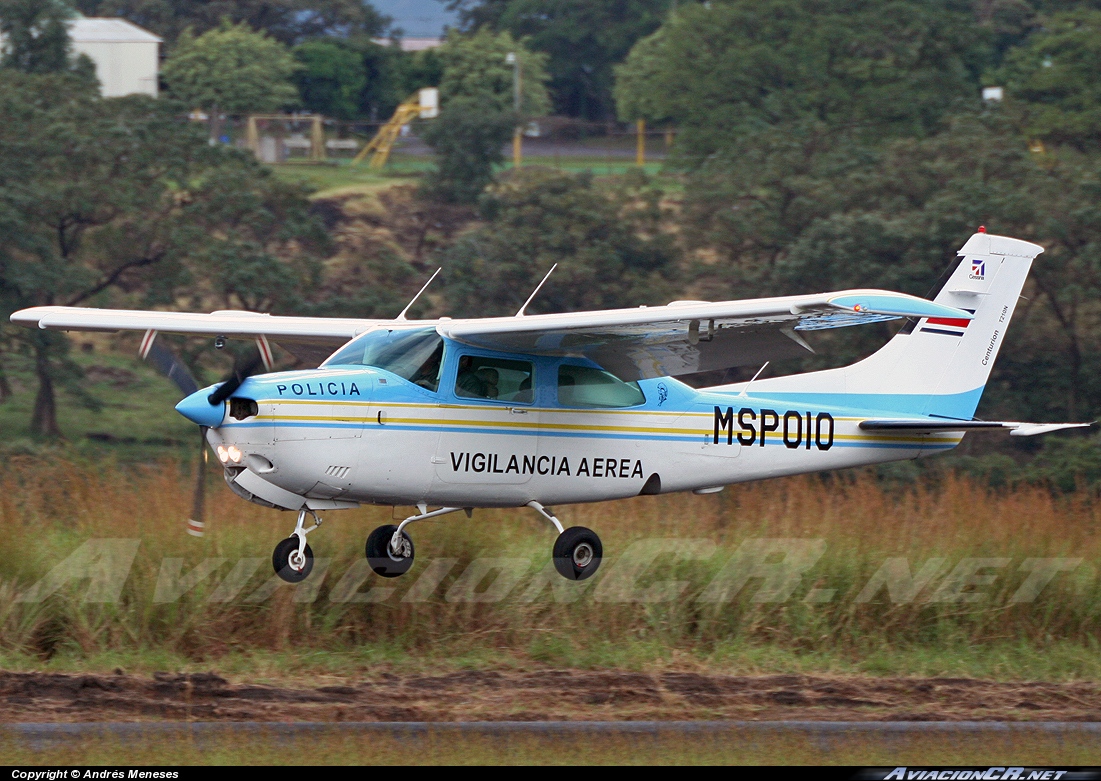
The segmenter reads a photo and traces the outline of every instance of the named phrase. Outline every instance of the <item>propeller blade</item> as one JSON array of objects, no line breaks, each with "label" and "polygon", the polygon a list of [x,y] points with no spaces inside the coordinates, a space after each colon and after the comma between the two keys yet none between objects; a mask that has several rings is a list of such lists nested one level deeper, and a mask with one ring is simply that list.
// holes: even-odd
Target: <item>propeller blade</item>
[{"label": "propeller blade", "polygon": [[207,426],[200,426],[200,448],[199,457],[196,468],[196,475],[193,496],[193,504],[191,516],[188,520],[187,529],[188,533],[194,536],[203,536],[205,532],[205,485],[206,467],[209,452],[206,440]]},{"label": "propeller blade", "polygon": [[198,390],[197,382],[186,366],[168,349],[155,342],[147,347],[143,357],[161,373],[175,383],[185,398]]},{"label": "propeller blade", "polygon": [[213,406],[221,404],[233,394],[247,378],[256,373],[264,364],[259,350],[253,349],[247,357],[236,362],[233,371],[220,386],[213,391],[208,398],[209,403]]}]

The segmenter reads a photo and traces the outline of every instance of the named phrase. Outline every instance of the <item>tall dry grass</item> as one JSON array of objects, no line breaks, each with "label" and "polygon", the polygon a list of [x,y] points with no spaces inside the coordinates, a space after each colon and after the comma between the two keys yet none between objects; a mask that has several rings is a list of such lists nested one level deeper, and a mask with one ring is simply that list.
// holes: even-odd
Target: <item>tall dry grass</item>
[{"label": "tall dry grass", "polygon": [[[271,547],[291,531],[294,517],[245,503],[213,481],[208,496],[208,534],[200,540],[185,534],[191,483],[186,467],[170,462],[140,467],[25,461],[8,462],[0,478],[0,650],[28,658],[87,657],[108,653],[157,654],[205,663],[241,651],[291,652],[342,651],[377,658],[409,653],[436,658],[512,656],[558,663],[635,664],[645,658],[721,659],[743,657],[879,659],[888,671],[890,654],[1003,653],[1006,648],[1037,659],[1071,658],[1066,674],[1093,674],[1083,659],[1096,657],[1101,598],[1097,574],[1101,504],[1091,493],[1057,497],[1036,486],[996,492],[961,477],[894,490],[863,474],[789,479],[734,487],[712,496],[672,495],[558,509],[564,523],[597,529],[607,553],[599,576],[578,585],[561,580],[549,570],[553,530],[529,510],[481,511],[412,526],[418,560],[411,574],[390,582],[365,573],[362,550],[367,532],[392,518],[389,507],[329,513],[323,528],[310,537],[319,568],[303,586],[276,586],[269,563]],[[137,539],[141,543],[117,602],[86,602],[93,581],[73,580],[39,603],[16,600],[89,539]],[[754,602],[763,582],[753,577],[727,601],[701,601],[720,583],[737,581],[739,546],[764,538],[792,539],[825,552],[781,601]],[[933,558],[945,559],[939,575],[909,601],[898,601],[884,588],[864,602],[857,598],[888,559],[901,559],[914,574]],[[1055,575],[1034,600],[1015,604],[1012,599],[1029,576],[1028,560],[1069,558],[1083,561]],[[211,574],[174,600],[156,602],[157,583],[174,566],[184,575],[205,566]],[[966,573],[966,559],[1003,560],[998,566]],[[953,571],[972,581],[942,598]]]}]

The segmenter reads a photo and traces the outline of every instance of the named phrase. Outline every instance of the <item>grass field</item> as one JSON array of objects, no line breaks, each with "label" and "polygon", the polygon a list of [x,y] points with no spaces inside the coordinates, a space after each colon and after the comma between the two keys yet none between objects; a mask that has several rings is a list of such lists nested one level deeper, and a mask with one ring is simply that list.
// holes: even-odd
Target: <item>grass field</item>
[{"label": "grass field", "polygon": [[[581,584],[564,582],[548,570],[553,532],[530,511],[476,511],[474,518],[420,524],[412,530],[418,557],[413,572],[398,581],[380,582],[361,563],[366,532],[391,518],[389,507],[331,513],[310,544],[328,568],[298,587],[281,585],[270,572],[270,550],[294,525],[291,516],[247,504],[211,479],[208,535],[199,540],[184,533],[190,498],[188,468],[168,461],[118,467],[13,456],[0,478],[0,554],[7,563],[0,591],[0,665],[8,669],[111,670],[209,669],[274,679],[396,668],[452,669],[544,665],[646,669],[681,667],[743,672],[847,672],[1060,680],[1101,678],[1098,638],[1101,595],[1097,580],[1099,503],[1087,493],[1057,499],[1037,487],[998,492],[955,478],[894,493],[867,475],[793,479],[733,487],[716,496],[671,495],[560,509],[564,523],[594,527],[603,538],[607,558],[598,576]],[[902,569],[916,581],[935,570],[924,586],[899,580]],[[1026,601],[1013,601],[1041,580],[1043,585]]]},{"label": "grass field", "polygon": [[[317,165],[297,162],[272,165],[277,176],[288,181],[305,181],[322,197],[352,190],[366,194],[372,194],[398,183],[416,181],[434,165],[431,156],[419,156],[396,153],[392,155],[386,168],[381,171],[370,169],[366,163],[353,167],[348,160],[331,161],[328,165]],[[533,156],[524,158],[524,165],[550,167],[575,173],[590,172],[597,177],[619,175],[637,168],[633,159],[598,155],[572,156]],[[680,185],[674,178],[662,174],[663,165],[659,162],[648,162],[643,168],[649,175],[657,177],[665,189],[676,189]],[[502,168],[507,169],[513,167],[510,161]]]}]

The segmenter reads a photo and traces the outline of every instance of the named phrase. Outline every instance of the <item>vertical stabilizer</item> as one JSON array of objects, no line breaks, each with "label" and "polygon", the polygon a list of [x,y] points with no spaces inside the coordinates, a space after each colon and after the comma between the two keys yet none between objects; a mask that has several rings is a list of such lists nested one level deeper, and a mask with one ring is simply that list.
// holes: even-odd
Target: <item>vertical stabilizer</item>
[{"label": "vertical stabilizer", "polygon": [[921,318],[910,333],[899,333],[879,351],[849,367],[756,381],[753,387],[754,396],[816,398],[822,403],[911,414],[964,419],[972,418],[1004,338],[1032,262],[1044,249],[1034,243],[980,232],[971,236],[959,253],[961,261],[934,301],[974,313],[974,319]]}]

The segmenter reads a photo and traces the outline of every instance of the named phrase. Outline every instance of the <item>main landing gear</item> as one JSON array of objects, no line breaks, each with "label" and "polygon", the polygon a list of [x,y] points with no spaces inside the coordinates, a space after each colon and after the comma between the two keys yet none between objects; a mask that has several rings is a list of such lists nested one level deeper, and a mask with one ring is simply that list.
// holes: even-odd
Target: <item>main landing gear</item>
[{"label": "main landing gear", "polygon": [[[299,511],[295,529],[290,537],[280,542],[274,549],[272,560],[274,570],[281,579],[290,583],[298,583],[304,580],[312,570],[314,562],[313,552],[306,542],[306,534],[320,527],[323,520],[311,510],[303,509]],[[304,529],[304,521],[307,514],[313,517],[314,525]]]},{"label": "main landing gear", "polygon": [[[404,528],[410,523],[440,516],[463,510],[470,516],[472,509],[448,507],[429,512],[425,503],[417,506],[419,513],[403,520],[398,526],[386,525],[377,528],[369,536],[366,543],[366,557],[373,571],[380,576],[390,578],[397,577],[409,571],[414,561],[414,544]],[[553,560],[556,571],[567,579],[578,581],[591,577],[599,568],[602,558],[602,543],[594,531],[581,526],[565,529],[552,511],[537,502],[533,501],[527,504],[552,523],[559,533],[553,548]]]}]

